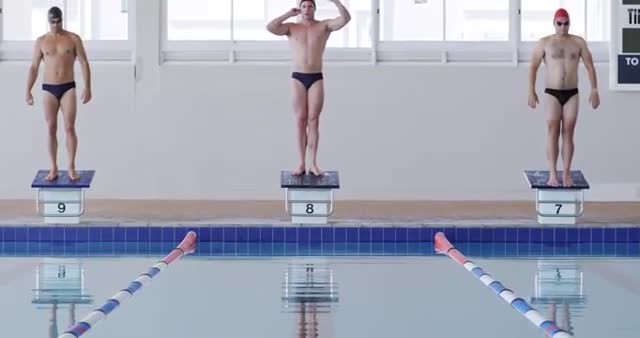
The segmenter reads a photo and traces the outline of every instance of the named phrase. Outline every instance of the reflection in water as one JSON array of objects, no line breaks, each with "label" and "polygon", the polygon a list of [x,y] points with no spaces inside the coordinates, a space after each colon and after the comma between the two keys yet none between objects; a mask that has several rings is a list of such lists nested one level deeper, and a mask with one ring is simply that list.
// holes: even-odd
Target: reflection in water
[{"label": "reflection in water", "polygon": [[336,308],[339,300],[337,286],[334,279],[334,271],[326,262],[320,262],[307,261],[290,263],[285,273],[285,279],[282,292],[282,306],[284,312],[297,314],[296,338],[308,338],[325,337],[333,337],[332,315]]},{"label": "reflection in water", "polygon": [[[131,337],[174,338],[179,337],[253,337],[304,338],[357,337],[377,338],[400,337],[446,337],[541,338],[543,334],[517,315],[476,282],[465,277],[459,266],[440,258],[344,258],[338,259],[312,257],[292,259],[225,261],[194,258],[164,277],[154,290],[113,321],[89,333],[92,338]],[[559,257],[540,260],[493,260],[485,262],[516,290],[527,290],[526,301],[577,338],[638,338],[640,327],[635,306],[640,300],[640,259],[601,260]],[[117,286],[148,263],[148,258],[124,258],[37,259],[3,258],[0,262],[0,295],[7,306],[0,307],[0,337],[38,338],[53,337],[65,331],[75,314],[77,322],[95,307],[99,298],[107,299]],[[74,298],[91,302],[87,293],[92,295],[92,305],[79,305],[68,301]],[[460,301],[465,305],[464,325],[459,320]],[[459,292],[458,301],[451,302],[452,292]],[[179,311],[158,311],[158,306]],[[34,290],[36,269],[38,273],[36,290]]]},{"label": "reflection in water", "polygon": [[541,309],[545,307],[549,310],[548,318],[556,322],[559,327],[574,336],[574,328],[572,325],[572,316],[576,317],[580,317],[586,306],[587,299],[583,292],[583,274],[582,265],[572,261],[547,261],[543,260],[538,262],[535,278],[535,295],[531,300],[531,304],[540,305]]},{"label": "reflection in water", "polygon": [[76,305],[81,304],[91,304],[93,301],[90,295],[87,294],[84,285],[84,271],[82,265],[79,261],[74,259],[60,260],[45,260],[45,262],[38,265],[36,272],[36,286],[32,302],[38,309],[50,309],[48,337],[53,338],[58,337],[58,319],[57,317],[58,309],[64,308],[68,308],[69,318],[68,324],[65,328],[72,326],[75,322],[75,315]]}]

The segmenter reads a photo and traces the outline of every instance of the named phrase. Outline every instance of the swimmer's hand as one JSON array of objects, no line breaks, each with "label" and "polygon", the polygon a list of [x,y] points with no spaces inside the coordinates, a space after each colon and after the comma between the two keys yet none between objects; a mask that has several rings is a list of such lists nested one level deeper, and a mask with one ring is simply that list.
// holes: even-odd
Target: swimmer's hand
[{"label": "swimmer's hand", "polygon": [[592,105],[593,109],[597,109],[598,108],[600,104],[600,100],[598,90],[596,89],[592,89],[591,92],[589,99],[589,103]]},{"label": "swimmer's hand", "polygon": [[531,92],[530,91],[528,98],[528,105],[533,109],[535,109],[537,104],[539,103],[539,100],[537,95],[535,91]]},{"label": "swimmer's hand", "polygon": [[85,88],[82,93],[81,98],[83,104],[85,104],[89,102],[92,98],[92,94],[91,89],[87,88]]},{"label": "swimmer's hand", "polygon": [[288,16],[290,17],[294,17],[300,14],[301,10],[298,8],[291,8],[287,13]]},{"label": "swimmer's hand", "polygon": [[29,92],[31,91],[27,92],[25,99],[26,104],[31,106],[32,105],[34,104],[34,100],[31,92]]}]

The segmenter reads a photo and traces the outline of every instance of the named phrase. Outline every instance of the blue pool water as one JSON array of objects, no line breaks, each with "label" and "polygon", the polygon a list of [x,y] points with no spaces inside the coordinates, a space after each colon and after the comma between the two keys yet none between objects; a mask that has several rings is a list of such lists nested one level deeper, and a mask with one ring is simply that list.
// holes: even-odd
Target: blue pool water
[{"label": "blue pool water", "polygon": [[[307,331],[316,322],[320,337],[451,337],[538,338],[544,336],[538,329],[457,264],[445,257],[303,258],[226,259],[190,256],[171,266],[84,336],[98,338],[123,337],[299,337],[302,317]],[[598,260],[588,259],[554,259],[532,260],[477,259],[474,261],[545,315],[551,315],[553,306],[557,322],[567,326],[578,337],[589,338],[604,337],[635,338],[640,329],[636,307],[640,297],[640,261],[633,259]],[[73,310],[78,321],[156,262],[156,257],[121,257],[102,258],[50,258],[44,257],[4,258],[0,260],[1,329],[3,337],[50,337],[52,331],[60,333],[70,324],[71,300],[88,300],[91,304],[77,304]],[[314,279],[318,286],[330,281],[332,288],[315,288],[325,296],[303,303],[304,293],[297,292],[298,297],[286,297],[287,286],[294,295],[294,286]],[[308,266],[314,266],[315,276],[309,277]],[[297,273],[299,278],[288,278]]]},{"label": "blue pool water", "polygon": [[172,265],[83,337],[105,338],[110,337],[310,337],[317,332],[317,337],[445,337],[540,338],[544,334],[449,257],[434,254],[432,240],[435,233],[441,230],[459,250],[547,317],[555,319],[559,326],[580,338],[603,337],[635,338],[640,330],[636,307],[640,299],[640,230],[634,227],[569,228],[565,227],[533,228],[485,227],[481,228],[438,228],[390,226],[377,228],[351,227],[304,228],[263,226],[257,227],[124,227],[103,225],[92,227],[0,227],[0,289],[3,305],[0,309],[0,331],[3,337],[55,337],[122,289],[165,255],[192,229],[199,235],[197,251]]}]

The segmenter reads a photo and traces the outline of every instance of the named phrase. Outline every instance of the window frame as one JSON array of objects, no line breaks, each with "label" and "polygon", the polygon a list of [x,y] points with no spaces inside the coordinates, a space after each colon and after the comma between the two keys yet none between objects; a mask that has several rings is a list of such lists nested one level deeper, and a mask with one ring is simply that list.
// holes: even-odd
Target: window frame
[{"label": "window frame", "polygon": [[[135,45],[135,0],[127,0],[128,39],[124,40],[82,40],[88,55],[92,61],[131,61]],[[3,0],[0,0],[0,62],[7,61],[31,61],[32,55],[34,40],[3,40]]]},{"label": "window frame", "polygon": [[[535,42],[520,40],[521,24],[520,8],[521,0],[509,0],[509,40],[502,41],[380,41],[380,0],[371,0],[373,17],[370,38],[371,47],[362,48],[328,47],[324,57],[325,62],[370,64],[385,63],[451,64],[465,63],[518,65],[529,61]],[[160,17],[158,30],[160,34],[160,63],[177,61],[227,63],[263,62],[272,63],[285,63],[291,60],[287,41],[210,40],[204,41],[168,41],[168,0],[161,0],[160,5]],[[136,0],[129,0],[128,5],[128,40],[84,40],[86,48],[92,60],[103,61],[131,61],[136,45]],[[2,41],[3,0],[0,0],[0,61],[23,61],[30,60],[34,41]],[[609,63],[611,42],[588,42],[596,63]],[[226,0],[231,2],[230,27],[233,38],[233,0]],[[446,17],[444,26],[446,38]]]},{"label": "window frame", "polygon": [[[234,12],[233,0],[226,0],[231,2],[230,21],[230,40],[183,40],[177,41],[168,39],[168,0],[162,0],[160,24],[161,47],[160,56],[161,62],[183,61],[224,62],[234,63],[239,62],[287,62],[292,60],[287,41],[233,40],[234,34]],[[328,47],[325,52],[324,60],[330,62],[370,62],[373,57],[372,48],[332,48]],[[372,0],[372,3],[378,1]]]},{"label": "window frame", "polygon": [[[330,62],[365,63],[421,63],[434,64],[485,63],[518,65],[520,63],[529,61],[535,42],[521,41],[521,17],[520,12],[521,0],[509,0],[509,40],[503,41],[380,41],[380,0],[370,0],[374,17],[372,21],[371,48],[326,47],[325,61]],[[168,0],[161,0],[161,62],[186,61],[219,62],[237,63],[242,62],[283,62],[291,60],[286,41],[248,41],[244,40],[168,41],[168,18],[167,14]],[[609,42],[588,42],[594,57],[594,61],[600,63],[609,61]],[[230,35],[233,39],[233,0],[226,0],[232,2],[231,8]],[[446,38],[446,17],[444,23],[444,34]]]}]

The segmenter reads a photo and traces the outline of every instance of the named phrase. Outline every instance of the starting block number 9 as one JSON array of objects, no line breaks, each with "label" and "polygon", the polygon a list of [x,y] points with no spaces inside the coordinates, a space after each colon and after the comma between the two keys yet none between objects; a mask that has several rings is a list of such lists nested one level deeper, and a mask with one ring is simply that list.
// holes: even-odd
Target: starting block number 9
[{"label": "starting block number 9", "polygon": [[307,204],[306,207],[306,213],[309,214],[313,214],[314,212],[314,205],[312,204]]},{"label": "starting block number 9", "polygon": [[58,203],[57,208],[58,213],[60,214],[64,214],[66,210],[66,206],[65,203]]}]

